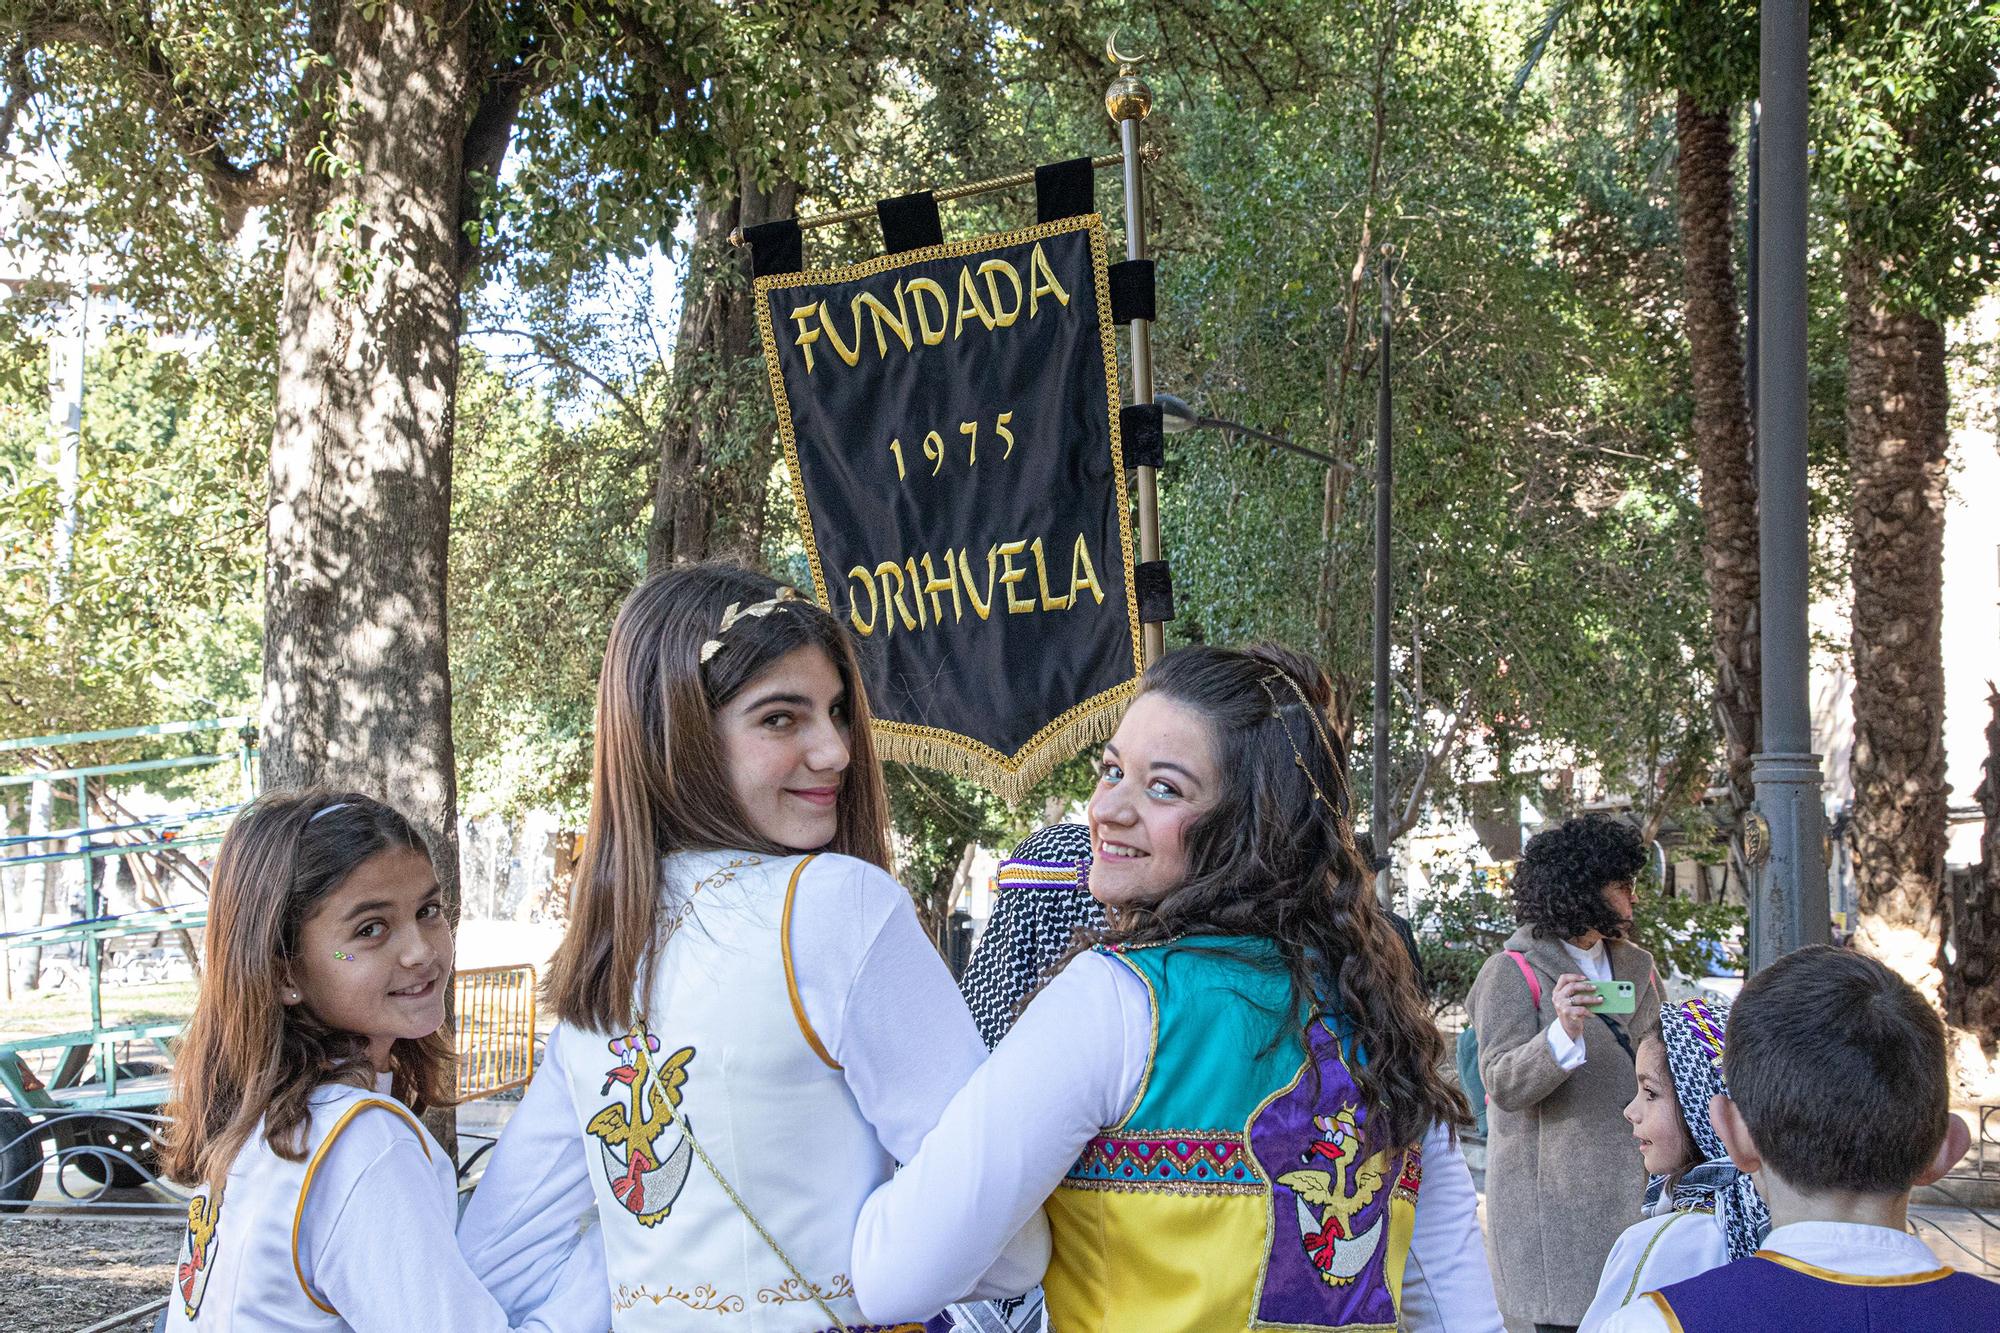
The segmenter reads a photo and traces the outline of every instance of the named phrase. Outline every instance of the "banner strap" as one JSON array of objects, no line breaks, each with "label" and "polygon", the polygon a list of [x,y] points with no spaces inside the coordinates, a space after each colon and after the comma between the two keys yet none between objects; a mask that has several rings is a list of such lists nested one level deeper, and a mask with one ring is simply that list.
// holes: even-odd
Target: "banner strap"
[{"label": "banner strap", "polygon": [[[930,191],[938,202],[967,197],[1035,183],[1036,171],[1031,169]],[[871,203],[844,210],[797,219],[796,224],[802,230],[856,221],[872,220],[877,217],[877,204]],[[1099,170],[1124,163],[1123,152],[1097,156],[1090,160],[1092,170]],[[1141,157],[1150,164],[1162,154],[1155,144],[1147,144],[1141,151]],[[730,233],[730,244],[740,246],[745,243],[740,226]]]}]

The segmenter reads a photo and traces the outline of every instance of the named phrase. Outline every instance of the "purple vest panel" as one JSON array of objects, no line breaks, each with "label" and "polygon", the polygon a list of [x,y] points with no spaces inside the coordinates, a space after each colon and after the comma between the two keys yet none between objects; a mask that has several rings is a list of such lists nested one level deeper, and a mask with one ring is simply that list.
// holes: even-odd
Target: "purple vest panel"
[{"label": "purple vest panel", "polygon": [[1939,1270],[1945,1275],[1889,1285],[1863,1285],[1820,1278],[1757,1255],[1724,1265],[1660,1291],[1684,1333],[1738,1333],[1753,1328],[1760,1333],[1972,1333],[1973,1329],[2000,1333],[2000,1284],[1949,1270]]}]

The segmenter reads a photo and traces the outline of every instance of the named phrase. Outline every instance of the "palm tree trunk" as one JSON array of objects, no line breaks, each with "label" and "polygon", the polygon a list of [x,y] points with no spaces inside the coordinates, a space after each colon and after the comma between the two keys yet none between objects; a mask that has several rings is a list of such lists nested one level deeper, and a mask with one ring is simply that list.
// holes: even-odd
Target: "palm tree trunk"
[{"label": "palm tree trunk", "polygon": [[1952,937],[1956,956],[1945,968],[1945,1007],[1948,1021],[1970,1031],[1989,1047],[2000,1041],[2000,689],[1989,692],[1991,716],[1985,732],[1988,748],[1983,780],[1974,795],[1984,814],[1980,861],[1954,909]]},{"label": "palm tree trunk", "polygon": [[1883,291],[1887,261],[1856,246],[1845,260],[1848,353],[1846,425],[1852,475],[1853,820],[1859,943],[1938,1002],[1947,814],[1943,741],[1942,548],[1948,430],[1944,333],[1938,322],[1892,305]]},{"label": "palm tree trunk", "polygon": [[1754,463],[1740,323],[1741,313],[1733,265],[1733,135],[1729,114],[1704,111],[1684,92],[1677,102],[1679,226],[1683,265],[1683,298],[1694,394],[1693,429],[1701,492],[1704,570],[1711,615],[1711,645],[1717,672],[1716,710],[1727,753],[1729,782],[1739,811],[1751,800],[1750,762],[1760,739],[1759,544]]}]

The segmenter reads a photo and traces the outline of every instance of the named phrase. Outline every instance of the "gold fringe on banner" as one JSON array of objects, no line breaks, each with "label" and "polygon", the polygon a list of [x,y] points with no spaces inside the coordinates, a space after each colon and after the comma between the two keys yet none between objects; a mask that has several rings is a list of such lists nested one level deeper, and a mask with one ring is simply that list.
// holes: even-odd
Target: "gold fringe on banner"
[{"label": "gold fringe on banner", "polygon": [[1062,713],[1033,736],[1012,758],[971,738],[943,729],[872,719],[877,752],[884,759],[924,766],[978,783],[1011,804],[1019,804],[1057,765],[1087,746],[1106,740],[1114,733],[1126,706],[1137,691],[1138,681],[1130,679]]}]

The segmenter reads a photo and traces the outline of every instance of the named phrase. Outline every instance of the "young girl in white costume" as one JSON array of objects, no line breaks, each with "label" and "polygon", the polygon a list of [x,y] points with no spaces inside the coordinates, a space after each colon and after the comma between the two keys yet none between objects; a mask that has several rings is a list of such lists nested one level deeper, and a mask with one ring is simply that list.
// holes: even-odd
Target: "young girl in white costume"
[{"label": "young girl in white costume", "polygon": [[[461,1224],[462,1248],[511,1309],[537,1301],[579,1211],[594,1205],[602,1225],[616,1330],[692,1329],[787,1333],[865,1326],[853,1295],[849,1257],[860,1204],[916,1146],[986,1052],[961,996],[888,865],[886,806],[856,660],[840,626],[826,611],[767,577],[732,567],[696,566],[651,577],[629,597],[614,624],[600,681],[591,809],[568,932],[553,965],[547,995],[562,1020]],[[1046,1255],[1046,1231],[1024,1217],[1014,1254],[994,1253],[917,1320],[960,1298],[1031,1286]]]},{"label": "young girl in white costume", "polygon": [[[359,794],[306,793],[265,795],[240,816],[223,840],[212,885],[205,965],[196,1011],[176,1054],[170,1126],[162,1140],[163,1174],[198,1187],[190,1202],[166,1317],[168,1329],[501,1333],[511,1322],[461,1260],[453,1235],[457,1212],[455,1163],[413,1113],[449,1101],[452,1045],[443,1025],[454,938],[421,836],[394,809]],[[609,1318],[600,1246],[573,1236],[551,1263],[551,1299],[518,1325],[544,1333],[601,1333]]]},{"label": "young girl in white costume", "polygon": [[1644,1217],[1617,1238],[1599,1278],[1596,1294],[1579,1328],[1590,1333],[1642,1296],[1758,1252],[1771,1227],[1771,1216],[1751,1177],[1735,1168],[1708,1115],[1712,1098],[1728,1095],[1722,1071],[1730,1003],[1706,994],[1660,1008],[1660,1035],[1643,1038],[1636,1051],[1637,1091],[1623,1113],[1639,1143],[1649,1179]]},{"label": "young girl in white costume", "polygon": [[1108,942],[1075,957],[1032,1002],[901,1173],[870,1197],[857,1231],[854,1280],[864,1312],[893,1319],[930,1306],[984,1268],[1011,1234],[1045,1208],[1054,1228],[1044,1289],[1054,1330],[1285,1329],[1499,1333],[1501,1326],[1477,1226],[1473,1185],[1452,1133],[1468,1118],[1463,1099],[1439,1074],[1446,1050],[1423,1005],[1408,955],[1376,903],[1351,837],[1343,761],[1318,702],[1323,675],[1285,650],[1193,647],[1156,661],[1105,753],[1088,814],[1094,845],[1089,889],[1111,912]]}]

